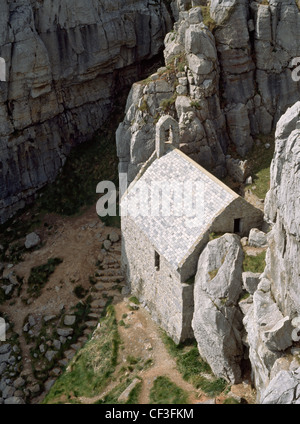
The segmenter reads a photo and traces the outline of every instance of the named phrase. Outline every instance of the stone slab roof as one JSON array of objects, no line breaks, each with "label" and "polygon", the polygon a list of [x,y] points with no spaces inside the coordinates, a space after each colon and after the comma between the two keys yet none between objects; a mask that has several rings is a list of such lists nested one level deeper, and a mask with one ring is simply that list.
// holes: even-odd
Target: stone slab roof
[{"label": "stone slab roof", "polygon": [[[132,218],[139,229],[145,233],[159,254],[163,255],[172,266],[176,269],[180,268],[193,249],[198,243],[217,215],[228,205],[239,196],[211,174],[176,148],[171,147],[161,158],[155,160],[145,171],[140,173],[132,183],[122,198],[121,207],[127,207],[127,215]],[[184,194],[187,200],[194,199],[194,206],[196,201],[196,190],[203,203],[196,209],[197,213],[190,213],[182,206],[184,202],[180,197],[174,202],[174,192],[181,193],[181,187],[185,187]],[[164,208],[160,192],[155,188],[156,182],[160,182],[162,187],[172,187],[168,192],[164,192],[164,199],[170,206],[169,210]],[[178,206],[179,210],[175,211]]]}]

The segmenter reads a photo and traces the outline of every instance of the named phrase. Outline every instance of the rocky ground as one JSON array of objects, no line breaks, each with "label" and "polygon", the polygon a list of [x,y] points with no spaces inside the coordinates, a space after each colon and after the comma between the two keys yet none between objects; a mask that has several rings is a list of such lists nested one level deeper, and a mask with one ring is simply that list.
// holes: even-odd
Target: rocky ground
[{"label": "rocky ground", "polygon": [[[2,403],[36,403],[40,401],[78,349],[84,344],[95,327],[106,303],[119,300],[124,281],[120,271],[120,238],[118,229],[106,227],[98,218],[93,207],[82,215],[74,218],[64,218],[52,215],[45,216],[43,223],[47,222],[50,231],[45,233],[43,224],[35,231],[41,241],[39,247],[23,255],[23,260],[16,264],[5,263],[1,265],[3,269],[3,277],[0,281],[2,297],[1,314],[8,324],[7,341],[0,343],[0,386]],[[32,268],[46,263],[51,258],[59,258],[62,262],[58,264],[38,296],[36,290],[32,291],[28,282]]]},{"label": "rocky ground", "polygon": [[[29,238],[38,243],[25,251],[21,261],[6,262],[1,264],[2,276],[0,280],[1,302],[0,310],[8,325],[6,341],[0,342],[0,402],[6,404],[15,403],[40,403],[76,353],[92,335],[105,308],[108,303],[114,303],[118,323],[124,316],[124,324],[117,327],[124,345],[119,353],[116,375],[129,357],[139,357],[142,364],[151,361],[151,366],[140,370],[139,377],[143,383],[138,403],[149,403],[149,393],[155,379],[162,375],[169,377],[176,385],[188,393],[189,403],[208,402],[222,403],[227,396],[220,395],[211,400],[201,390],[197,390],[185,380],[176,368],[176,361],[169,353],[161,338],[160,329],[152,320],[148,312],[140,306],[132,306],[128,310],[128,299],[122,295],[124,281],[120,268],[120,229],[105,226],[99,219],[93,207],[80,215],[70,218],[47,214],[34,232],[38,236]],[[30,278],[33,268],[45,264],[51,257],[59,260],[48,280],[40,290],[31,291]],[[231,393],[227,397],[245,398],[250,403],[254,403],[254,394],[248,380],[242,384],[231,387]],[[83,397],[80,401],[84,403],[92,403],[103,398],[118,382],[113,379],[105,391],[92,398]],[[20,243],[28,242],[28,238],[19,239]],[[18,218],[27,220],[25,215]]]}]

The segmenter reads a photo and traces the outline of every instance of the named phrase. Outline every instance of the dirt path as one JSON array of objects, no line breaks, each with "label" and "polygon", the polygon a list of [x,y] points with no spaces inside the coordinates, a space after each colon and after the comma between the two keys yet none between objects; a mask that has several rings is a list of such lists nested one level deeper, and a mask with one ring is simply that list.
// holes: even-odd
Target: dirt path
[{"label": "dirt path", "polygon": [[[176,364],[174,360],[168,352],[159,334],[159,328],[152,320],[148,312],[142,308],[132,313],[129,318],[130,328],[120,327],[120,333],[121,337],[124,342],[125,351],[123,353],[123,357],[127,352],[136,357],[144,357],[144,359],[151,358],[153,361],[153,366],[144,371],[141,371],[140,376],[143,380],[142,388],[139,400],[139,404],[148,404],[150,392],[152,386],[155,379],[160,376],[166,376],[189,394],[189,403],[194,403],[200,400],[194,387],[190,384],[183,380],[181,375],[176,368]],[[118,320],[122,319],[122,317],[128,310],[125,301],[116,305],[116,313]]]}]

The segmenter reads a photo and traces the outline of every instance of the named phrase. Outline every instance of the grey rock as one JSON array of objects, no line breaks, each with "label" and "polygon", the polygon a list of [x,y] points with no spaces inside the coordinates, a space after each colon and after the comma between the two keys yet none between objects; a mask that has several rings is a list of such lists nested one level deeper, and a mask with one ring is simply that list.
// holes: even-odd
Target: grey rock
[{"label": "grey rock", "polygon": [[0,348],[0,355],[9,353],[11,350],[12,349],[10,344],[8,343],[1,345]]},{"label": "grey rock", "polygon": [[36,321],[34,317],[35,316],[30,315],[28,318],[28,322],[30,327],[32,327],[36,325]]},{"label": "grey rock", "polygon": [[57,329],[57,333],[59,336],[66,337],[71,336],[69,335],[73,334],[74,330],[72,328],[68,329],[64,329],[61,328]]},{"label": "grey rock", "polygon": [[266,247],[267,245],[267,237],[265,233],[255,228],[254,228],[250,230],[248,241],[249,246],[258,247]]},{"label": "grey rock", "polygon": [[47,380],[44,384],[45,390],[47,392],[49,392],[53,385],[54,385],[55,381],[55,379],[51,379]]},{"label": "grey rock", "polygon": [[18,389],[24,386],[25,382],[25,381],[22,377],[18,377],[14,382],[14,386],[17,390]]},{"label": "grey rock", "polygon": [[242,277],[243,281],[243,285],[246,290],[251,294],[253,294],[257,288],[261,274],[259,273],[255,273],[247,271],[248,272],[243,272]]},{"label": "grey rock", "polygon": [[272,379],[270,383],[263,393],[261,403],[264,404],[292,404],[296,403],[300,396],[300,379],[299,372],[280,371],[276,376],[276,377]]},{"label": "grey rock", "polygon": [[0,362],[0,376],[3,374],[7,367],[7,363],[6,362],[2,362],[1,364]]},{"label": "grey rock", "polygon": [[43,344],[42,343],[39,347],[40,352],[43,353],[45,352],[45,345]]},{"label": "grey rock", "polygon": [[243,161],[239,160],[236,160],[230,157],[226,161],[226,165],[228,173],[234,180],[243,183],[249,175],[250,169],[249,165],[247,160]]},{"label": "grey rock", "polygon": [[112,244],[110,240],[105,240],[103,243],[103,245],[104,249],[109,250],[109,248],[110,248]]},{"label": "grey rock", "polygon": [[40,392],[41,389],[39,384],[37,383],[29,387],[29,392],[30,390],[31,394],[36,395]]},{"label": "grey rock", "polygon": [[5,399],[9,398],[13,396],[15,392],[15,388],[11,386],[7,385],[2,391],[2,398]]},{"label": "grey rock", "polygon": [[40,238],[37,234],[33,232],[33,233],[28,234],[26,237],[25,243],[25,247],[28,249],[35,247],[40,243]]},{"label": "grey rock", "polygon": [[57,340],[54,340],[53,343],[54,348],[58,350],[60,350],[61,346],[62,342],[61,344],[61,341]]},{"label": "grey rock", "polygon": [[109,236],[109,240],[113,243],[118,242],[120,237],[119,236],[115,231],[111,231],[113,232],[110,232]]},{"label": "grey rock", "polygon": [[48,315],[44,316],[44,322],[48,322],[56,318],[56,315]]},{"label": "grey rock", "polygon": [[57,353],[57,352],[52,350],[48,350],[45,354],[46,359],[50,362],[51,362]]},{"label": "grey rock", "polygon": [[240,362],[243,356],[243,349],[240,331],[242,327],[242,316],[237,305],[238,299],[242,291],[242,271],[243,253],[238,236],[230,234],[225,235],[208,243],[206,247],[200,256],[198,264],[198,269],[195,279],[194,297],[195,307],[192,325],[200,354],[209,364],[216,376],[224,378],[232,383],[241,382],[241,375]]},{"label": "grey rock", "polygon": [[11,351],[8,352],[0,355],[0,364],[4,362],[8,362],[11,354]]},{"label": "grey rock", "polygon": [[66,315],[64,318],[64,325],[69,326],[75,325],[74,324],[76,320],[76,316],[74,315]]},{"label": "grey rock", "polygon": [[25,402],[21,397],[17,397],[13,396],[12,397],[5,399],[4,404],[25,404]]},{"label": "grey rock", "polygon": [[118,399],[118,402],[127,402],[129,398],[129,396],[132,391],[137,385],[141,383],[141,380],[136,378],[132,381],[132,382],[121,394]]}]

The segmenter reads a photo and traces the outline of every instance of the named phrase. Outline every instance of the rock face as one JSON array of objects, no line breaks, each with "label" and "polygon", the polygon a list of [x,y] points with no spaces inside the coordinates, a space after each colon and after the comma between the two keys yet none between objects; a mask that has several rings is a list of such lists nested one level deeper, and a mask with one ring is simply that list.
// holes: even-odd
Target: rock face
[{"label": "rock face", "polygon": [[[247,343],[249,347],[249,357],[251,362],[255,385],[258,393],[258,402],[269,403],[278,403],[295,400],[294,395],[288,391],[284,395],[285,388],[280,393],[272,387],[277,384],[281,378],[291,380],[291,375],[281,375],[280,371],[293,369],[295,363],[299,365],[298,350],[291,347],[298,338],[295,334],[295,326],[299,327],[299,319],[300,307],[299,292],[300,222],[299,215],[300,199],[299,165],[300,159],[300,101],[285,112],[277,124],[275,152],[271,167],[271,186],[267,196],[265,211],[265,216],[272,228],[268,236],[268,248],[266,258],[266,267],[256,291],[253,296],[253,303],[247,312],[244,321],[247,334]],[[270,382],[270,387],[265,391]]]},{"label": "rock face", "polygon": [[275,154],[271,167],[271,188],[267,195],[265,210],[266,220],[272,225],[267,256],[267,266],[265,273],[270,280],[273,294],[281,310],[292,317],[300,315],[299,283],[300,267],[299,259],[300,255],[300,218],[299,214],[300,200],[299,166],[300,158],[300,102],[298,102],[284,114],[277,125]]},{"label": "rock face", "polygon": [[0,99],[0,194],[0,223],[4,222],[15,211],[25,205],[26,199],[30,199],[39,188],[55,178],[72,146],[90,137],[103,123],[109,115],[117,90],[132,83],[136,78],[141,61],[152,58],[161,50],[165,33],[171,29],[172,21],[163,1],[149,2],[145,0],[102,0],[96,1],[52,0],[40,1],[20,0],[14,1],[2,0],[0,23],[0,56],[6,60],[7,82],[1,82]]},{"label": "rock face", "polygon": [[128,98],[125,118],[117,130],[116,139],[121,172],[128,172],[128,181],[132,181],[143,164],[153,153],[155,146],[155,124],[161,115],[168,114],[174,117],[179,121],[180,131],[180,149],[219,177],[225,176],[225,158],[223,150],[227,146],[228,142],[225,117],[221,110],[219,98],[219,67],[214,37],[202,21],[201,7],[196,7],[180,13],[180,19],[174,26],[174,30],[166,35],[164,53],[166,65],[145,81],[134,84]]},{"label": "rock face", "polygon": [[210,365],[215,375],[223,378],[232,383],[237,383],[241,381],[241,374],[240,363],[243,356],[243,347],[241,338],[242,320],[242,315],[237,303],[242,290],[242,274],[243,252],[238,236],[231,234],[227,234],[210,242],[199,257],[198,269],[195,279],[194,297],[195,307],[192,325],[200,354]]},{"label": "rock face", "polygon": [[[173,114],[180,124],[181,150],[218,177],[223,177],[227,171],[233,169],[232,161],[225,161],[229,141],[240,156],[245,156],[253,144],[253,138],[260,134],[269,134],[276,124],[283,112],[299,98],[300,84],[292,79],[293,59],[300,54],[300,12],[294,0],[272,0],[267,6],[258,1],[240,0],[214,0],[210,2],[210,10],[211,22],[215,22],[211,32],[204,23],[201,8],[206,2],[198,1],[174,0],[172,6],[177,21],[172,31],[165,38],[165,58],[167,69],[162,69],[145,81],[134,85],[128,99],[125,118],[117,132],[118,155],[120,160],[120,171],[128,174],[129,183],[133,179],[143,164],[151,155],[154,150],[154,124],[164,113]],[[242,161],[237,172],[233,170],[235,178],[243,181],[248,177]]]},{"label": "rock face", "polygon": [[294,372],[288,371],[283,371],[279,372],[275,378],[271,382],[265,391],[262,398],[262,404],[300,404],[300,368]]}]

